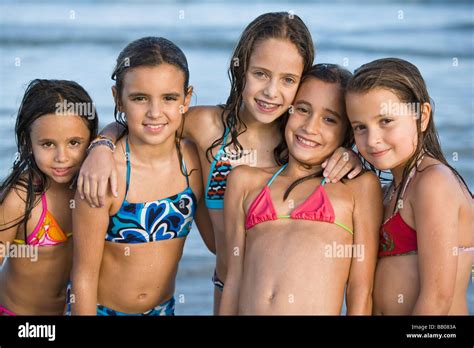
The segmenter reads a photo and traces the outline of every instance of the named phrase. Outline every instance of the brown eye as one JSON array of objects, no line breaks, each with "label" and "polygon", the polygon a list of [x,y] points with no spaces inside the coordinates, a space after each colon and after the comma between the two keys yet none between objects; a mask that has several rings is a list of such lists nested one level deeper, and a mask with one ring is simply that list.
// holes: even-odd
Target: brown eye
[{"label": "brown eye", "polygon": [[307,114],[309,113],[309,109],[308,109],[304,107],[297,107],[296,109],[299,113],[303,114]]},{"label": "brown eye", "polygon": [[359,131],[359,132],[365,129],[365,126],[361,125],[357,125],[353,127],[354,132],[355,131]]},{"label": "brown eye", "polygon": [[324,118],[325,121],[329,123],[335,123],[333,124],[337,123],[335,119],[332,117],[328,116]]},{"label": "brown eye", "polygon": [[51,142],[46,142],[41,145],[43,148],[51,148],[54,144]]}]

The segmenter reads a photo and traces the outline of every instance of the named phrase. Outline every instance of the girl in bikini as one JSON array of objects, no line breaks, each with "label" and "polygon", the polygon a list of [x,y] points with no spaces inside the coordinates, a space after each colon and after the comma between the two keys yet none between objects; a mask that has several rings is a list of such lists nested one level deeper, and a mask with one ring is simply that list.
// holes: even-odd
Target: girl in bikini
[{"label": "girl in bikini", "polygon": [[281,167],[264,169],[241,166],[233,171],[229,177],[225,199],[226,247],[228,270],[219,314],[269,315],[274,314],[311,315],[340,315],[346,291],[347,314],[372,314],[372,288],[382,210],[380,183],[373,173],[367,172],[352,180],[343,180],[333,184],[323,177],[322,163],[340,146],[351,148],[353,136],[346,115],[344,103],[344,88],[351,74],[346,70],[334,65],[318,64],[304,76],[282,135],[286,142],[276,150],[276,161]]},{"label": "girl in bikini", "polygon": [[[72,209],[76,203],[72,200],[75,192],[70,185],[80,168],[90,141],[97,135],[98,121],[91,98],[83,88],[73,81],[55,80],[34,80],[28,86],[19,109],[15,128],[17,143],[17,157],[12,171],[2,184],[0,190],[0,245],[2,252],[0,256],[0,315],[62,315],[65,309],[66,299],[66,288],[72,264]],[[12,257],[6,257],[5,251],[11,252]]]},{"label": "girl in bikini", "polygon": [[346,97],[347,110],[354,131],[357,147],[365,159],[378,170],[390,170],[393,177],[391,184],[384,190],[384,222],[380,230],[380,244],[374,290],[374,315],[403,315],[418,314],[427,315],[468,314],[466,295],[474,259],[474,232],[472,228],[474,209],[472,195],[463,179],[455,169],[449,165],[442,153],[434,123],[432,104],[424,81],[418,69],[413,64],[400,59],[388,58],[374,61],[360,67],[349,82]]},{"label": "girl in bikini", "polygon": [[[191,108],[187,113],[182,135],[196,144],[203,173],[205,206],[198,207],[198,227],[208,248],[216,253],[217,259],[213,280],[215,287],[214,296],[214,312],[217,313],[223,285],[222,279],[226,276],[226,261],[224,242],[224,223],[223,204],[228,174],[240,164],[248,164],[261,168],[275,166],[273,152],[283,141],[280,134],[283,120],[281,116],[287,111],[294,98],[303,74],[311,68],[314,58],[313,42],[307,27],[297,15],[282,12],[263,14],[250,23],[245,29],[233,53],[229,69],[231,84],[231,91],[226,104],[217,106],[199,106]],[[83,167],[78,181],[79,191],[95,206],[102,205],[110,177],[112,192],[116,191],[116,174],[114,162],[109,150],[104,146],[99,146],[94,149]],[[355,176],[361,168],[358,158],[350,151],[341,147],[328,159],[325,174],[331,182],[336,182],[356,167],[350,175]],[[103,132],[114,141],[120,133],[115,125],[110,125]]]},{"label": "girl in bikini", "polygon": [[133,41],[120,53],[112,77],[116,81],[112,91],[116,103],[115,118],[126,130],[126,134],[117,142],[114,158],[119,174],[117,178],[120,189],[117,197],[108,194],[102,207],[93,208],[81,199],[74,211],[74,231],[75,235],[71,301],[73,314],[102,315],[174,315],[174,291],[176,274],[186,238],[190,231],[195,211],[202,194],[200,166],[196,151],[193,144],[181,141],[178,132],[191,98],[192,88],[189,84],[189,71],[185,55],[176,45],[164,38],[148,37]]}]

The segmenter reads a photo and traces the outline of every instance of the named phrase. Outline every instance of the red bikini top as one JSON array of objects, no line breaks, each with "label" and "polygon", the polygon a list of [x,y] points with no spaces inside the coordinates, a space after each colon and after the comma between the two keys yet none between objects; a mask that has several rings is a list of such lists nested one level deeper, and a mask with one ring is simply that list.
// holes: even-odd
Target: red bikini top
[{"label": "red bikini top", "polygon": [[287,163],[275,173],[250,206],[246,218],[245,225],[246,231],[260,223],[267,221],[272,221],[280,219],[298,219],[333,223],[343,228],[350,233],[353,234],[352,230],[343,224],[336,221],[333,207],[327,194],[324,187],[326,181],[324,178],[321,183],[303,203],[292,211],[290,215],[277,215],[272,200],[269,187],[280,173],[286,168]]},{"label": "red bikini top", "polygon": [[[388,218],[385,223],[381,226],[380,233],[379,252],[378,256],[380,257],[413,254],[417,252],[417,240],[416,231],[405,222],[398,211],[398,203],[397,205],[395,214]],[[400,200],[402,200],[408,184],[414,176],[416,172],[416,167],[412,169],[412,170],[406,182],[400,195]]]}]

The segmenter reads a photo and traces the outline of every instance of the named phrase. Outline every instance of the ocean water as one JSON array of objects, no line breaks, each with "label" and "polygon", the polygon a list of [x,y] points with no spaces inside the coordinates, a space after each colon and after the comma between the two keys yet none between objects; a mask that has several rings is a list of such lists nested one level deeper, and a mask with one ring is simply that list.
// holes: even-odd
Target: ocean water
[{"label": "ocean water", "polygon": [[[25,1],[0,0],[0,178],[7,174],[15,156],[14,130],[15,115],[25,88],[29,81],[35,78],[55,78],[76,80],[88,90],[96,104],[102,126],[113,120],[113,102],[110,89],[112,82],[110,75],[119,52],[129,42],[143,36],[163,36],[177,43],[187,55],[191,74],[191,83],[195,88],[194,104],[216,104],[226,101],[229,85],[226,70],[234,45],[245,26],[258,15],[272,11],[291,11],[299,15],[310,28],[316,47],[316,62],[338,63],[352,70],[364,63],[378,58],[394,56],[406,59],[417,65],[425,78],[431,96],[435,102],[435,118],[444,152],[447,158],[465,178],[472,192],[474,185],[474,75],[473,6],[471,1],[425,1],[409,2],[364,0],[351,2],[337,1],[328,3],[321,1],[254,1],[244,0],[234,3],[214,1],[67,1],[63,0]],[[212,314],[212,289],[210,280],[215,260],[204,245],[194,227],[186,243],[183,259],[180,264],[176,287],[177,314]],[[470,313],[474,315],[474,290],[471,285],[469,296]]]}]

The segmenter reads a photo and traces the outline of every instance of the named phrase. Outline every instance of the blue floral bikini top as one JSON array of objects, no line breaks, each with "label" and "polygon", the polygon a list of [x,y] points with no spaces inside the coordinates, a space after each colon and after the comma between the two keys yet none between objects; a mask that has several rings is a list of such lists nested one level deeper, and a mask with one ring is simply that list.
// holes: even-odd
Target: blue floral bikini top
[{"label": "blue floral bikini top", "polygon": [[[197,204],[197,200],[189,185],[189,180],[186,175],[187,187],[184,191],[169,197],[150,202],[138,203],[131,203],[126,201],[130,183],[130,173],[131,171],[129,146],[127,137],[126,142],[126,164],[127,168],[126,179],[126,191],[124,200],[118,212],[114,215],[110,216],[108,228],[105,238],[106,241],[121,243],[143,243],[185,237],[189,234],[196,209]],[[183,159],[182,164],[185,173],[186,167]]]}]

